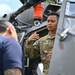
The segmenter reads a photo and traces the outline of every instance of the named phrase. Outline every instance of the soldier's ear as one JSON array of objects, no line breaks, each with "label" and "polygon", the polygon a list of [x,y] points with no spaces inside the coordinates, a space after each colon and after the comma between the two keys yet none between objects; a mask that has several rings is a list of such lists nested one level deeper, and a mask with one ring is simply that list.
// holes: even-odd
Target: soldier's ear
[{"label": "soldier's ear", "polygon": [[13,31],[11,24],[10,26],[8,26],[7,30],[10,35],[14,32]]}]

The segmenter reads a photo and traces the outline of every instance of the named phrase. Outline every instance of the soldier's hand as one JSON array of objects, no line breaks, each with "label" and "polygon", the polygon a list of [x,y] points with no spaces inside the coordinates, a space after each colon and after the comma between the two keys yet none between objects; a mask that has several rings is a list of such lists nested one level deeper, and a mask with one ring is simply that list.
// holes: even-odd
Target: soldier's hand
[{"label": "soldier's hand", "polygon": [[35,31],[28,39],[28,41],[35,41],[39,39],[39,33],[38,35]]}]

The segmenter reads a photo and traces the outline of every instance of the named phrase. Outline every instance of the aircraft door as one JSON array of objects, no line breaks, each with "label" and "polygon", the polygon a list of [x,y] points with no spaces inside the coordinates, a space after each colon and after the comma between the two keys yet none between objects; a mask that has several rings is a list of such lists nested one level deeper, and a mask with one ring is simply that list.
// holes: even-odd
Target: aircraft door
[{"label": "aircraft door", "polygon": [[73,0],[64,0],[62,6],[61,10],[60,15],[58,26],[55,40],[53,50],[51,61],[49,69],[49,74],[47,75],[75,75],[75,7],[74,9],[75,5],[75,1]]}]

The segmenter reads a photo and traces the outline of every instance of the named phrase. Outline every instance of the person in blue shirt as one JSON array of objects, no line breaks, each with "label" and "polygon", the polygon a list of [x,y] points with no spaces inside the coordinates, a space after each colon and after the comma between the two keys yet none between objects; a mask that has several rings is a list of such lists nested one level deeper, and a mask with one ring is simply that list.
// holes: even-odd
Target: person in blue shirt
[{"label": "person in blue shirt", "polygon": [[15,29],[13,25],[9,22],[4,20],[0,20],[0,75],[22,75],[22,58],[23,54],[22,56],[22,50],[20,44],[18,42],[17,34]]}]

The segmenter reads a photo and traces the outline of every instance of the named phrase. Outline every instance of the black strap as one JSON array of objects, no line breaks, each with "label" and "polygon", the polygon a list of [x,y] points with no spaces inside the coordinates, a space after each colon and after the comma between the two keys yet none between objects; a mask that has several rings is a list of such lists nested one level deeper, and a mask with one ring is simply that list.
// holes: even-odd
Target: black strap
[{"label": "black strap", "polygon": [[27,0],[20,0],[23,5]]}]

